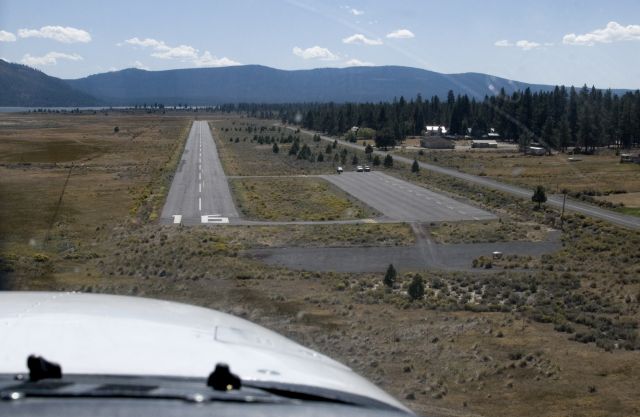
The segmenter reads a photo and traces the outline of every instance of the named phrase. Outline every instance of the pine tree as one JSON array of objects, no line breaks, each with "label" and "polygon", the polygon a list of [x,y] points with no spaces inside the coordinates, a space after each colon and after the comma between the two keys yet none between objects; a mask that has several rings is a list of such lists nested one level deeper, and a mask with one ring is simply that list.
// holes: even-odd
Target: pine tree
[{"label": "pine tree", "polygon": [[393,265],[394,264],[389,264],[389,265],[383,280],[384,285],[390,288],[392,288],[394,284],[396,279],[397,273]]},{"label": "pine tree", "polygon": [[279,148],[277,144],[277,143],[274,142],[272,148],[273,153],[275,153],[275,154],[279,153]]},{"label": "pine tree", "polygon": [[570,142],[571,138],[570,130],[568,121],[566,117],[562,117],[557,127],[554,131],[554,143],[560,150],[565,151]]},{"label": "pine tree", "polygon": [[532,201],[538,204],[538,209],[540,209],[542,203],[546,202],[547,200],[546,193],[544,188],[542,185],[538,185],[535,189],[531,199],[532,199]]},{"label": "pine tree", "polygon": [[424,293],[425,289],[422,277],[417,273],[413,278],[408,288],[408,294],[412,301],[415,300],[421,299],[424,297]]},{"label": "pine tree", "polygon": [[297,155],[298,153],[300,148],[299,143],[296,139],[293,143],[289,150],[288,154],[291,155]]},{"label": "pine tree", "polygon": [[372,162],[374,166],[379,166],[381,162],[380,159],[379,155],[374,155],[373,160]]},{"label": "pine tree", "polygon": [[389,168],[393,167],[393,159],[391,155],[389,154],[387,154],[385,158],[383,163],[384,167]]},{"label": "pine tree", "polygon": [[297,156],[298,159],[307,159],[312,160],[310,159],[311,155],[311,150],[305,142],[302,147],[300,151]]},{"label": "pine tree", "polygon": [[411,167],[412,174],[413,173],[418,173],[420,171],[420,167],[418,162],[415,158]]},{"label": "pine tree", "polygon": [[365,153],[367,156],[367,158],[370,162],[371,160],[371,155],[373,152],[373,148],[370,144],[366,144],[368,145],[365,148]]}]

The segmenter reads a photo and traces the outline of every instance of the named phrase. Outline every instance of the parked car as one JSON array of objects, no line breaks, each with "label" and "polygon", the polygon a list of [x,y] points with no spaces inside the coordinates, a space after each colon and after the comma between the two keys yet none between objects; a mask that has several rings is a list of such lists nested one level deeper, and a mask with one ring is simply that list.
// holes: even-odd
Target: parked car
[{"label": "parked car", "polygon": [[343,168],[340,166],[338,167],[337,168],[337,173],[340,174],[343,172]]},{"label": "parked car", "polygon": [[364,168],[364,172],[370,172],[371,170],[371,168],[367,165],[365,165]]},{"label": "parked car", "polygon": [[357,172],[364,172],[364,170],[363,166],[358,165],[356,169]]}]

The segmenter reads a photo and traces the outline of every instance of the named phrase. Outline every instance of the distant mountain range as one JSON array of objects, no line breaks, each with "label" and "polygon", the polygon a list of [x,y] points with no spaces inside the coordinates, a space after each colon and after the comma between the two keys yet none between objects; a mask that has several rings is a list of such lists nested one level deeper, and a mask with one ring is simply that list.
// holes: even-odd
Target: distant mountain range
[{"label": "distant mountain range", "polygon": [[0,106],[11,106],[27,107],[40,106],[44,107],[55,106],[87,106],[99,104],[100,100],[88,94],[75,90],[64,80],[46,75],[42,72],[23,65],[10,63],[0,59]]},{"label": "distant mountain range", "polygon": [[449,90],[479,98],[487,94],[492,95],[503,87],[508,93],[529,87],[535,90],[547,90],[554,87],[542,85],[532,85],[476,73],[447,75],[415,68],[391,66],[375,67],[328,68],[286,71],[257,65],[154,71],[131,69],[94,75],[80,79],[66,81],[74,88],[114,104],[150,103],[155,102],[170,104],[186,102],[197,105],[237,102],[262,102],[266,103],[299,102],[360,102],[388,100],[398,97],[413,98],[419,93],[426,97],[435,95],[446,97]]},{"label": "distant mountain range", "polygon": [[444,74],[416,68],[392,66],[336,68],[324,68],[308,70],[281,70],[258,65],[154,71],[131,69],[98,74],[75,80],[61,80],[24,66],[0,61],[0,106],[71,106],[94,105],[127,105],[159,103],[170,105],[182,104],[199,105],[245,102],[268,103],[301,102],[373,102],[389,100],[403,96],[408,99],[420,94],[427,99],[435,95],[445,98],[449,91],[480,99],[487,95],[494,95],[503,89],[509,94],[517,90],[548,91],[555,87],[550,85],[530,84],[478,73]]}]

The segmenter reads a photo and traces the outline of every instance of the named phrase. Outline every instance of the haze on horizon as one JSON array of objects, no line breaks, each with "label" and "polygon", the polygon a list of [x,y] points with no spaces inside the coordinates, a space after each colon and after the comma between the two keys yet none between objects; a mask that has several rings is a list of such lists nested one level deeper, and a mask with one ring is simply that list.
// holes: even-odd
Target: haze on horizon
[{"label": "haze on horizon", "polygon": [[302,69],[367,65],[395,65],[421,68],[444,73],[480,72],[529,83],[574,85],[595,85],[599,88],[640,88],[640,3],[628,0],[618,1],[613,5],[594,1],[569,1],[560,3],[546,0],[527,5],[500,0],[479,3],[468,0],[445,2],[406,1],[401,4],[358,1],[330,1],[320,4],[307,0],[251,0],[215,2],[195,1],[180,4],[164,3],[160,6],[153,1],[93,3],[74,0],[52,3],[41,3],[34,0],[1,0],[0,5],[0,58],[25,64],[61,78],[79,78],[92,74],[134,67],[151,70],[257,64],[283,69]]}]

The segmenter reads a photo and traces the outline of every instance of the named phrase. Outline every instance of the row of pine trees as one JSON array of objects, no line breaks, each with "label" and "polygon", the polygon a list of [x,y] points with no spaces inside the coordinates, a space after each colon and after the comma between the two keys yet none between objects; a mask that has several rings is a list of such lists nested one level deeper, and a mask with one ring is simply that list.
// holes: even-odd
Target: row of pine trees
[{"label": "row of pine trees", "polygon": [[514,141],[525,147],[535,142],[550,149],[564,150],[568,147],[578,147],[587,152],[603,146],[616,146],[627,148],[640,145],[640,91],[629,92],[619,95],[609,90],[604,91],[585,87],[578,89],[561,86],[550,91],[532,92],[528,89],[508,95],[502,90],[496,95],[478,101],[465,95],[455,96],[451,90],[446,100],[442,100],[435,96],[430,99],[423,99],[420,95],[408,101],[401,97],[391,102],[369,103],[322,103],[266,105],[246,104],[223,106],[223,110],[236,110],[245,111],[254,116],[267,118],[278,117],[285,123],[300,125],[305,128],[337,135],[345,134],[352,126],[373,128],[376,132],[376,141],[384,146],[392,146],[404,140],[407,136],[420,135],[426,125],[442,125],[447,127],[450,135],[468,135],[480,138],[494,128],[504,139]]}]

